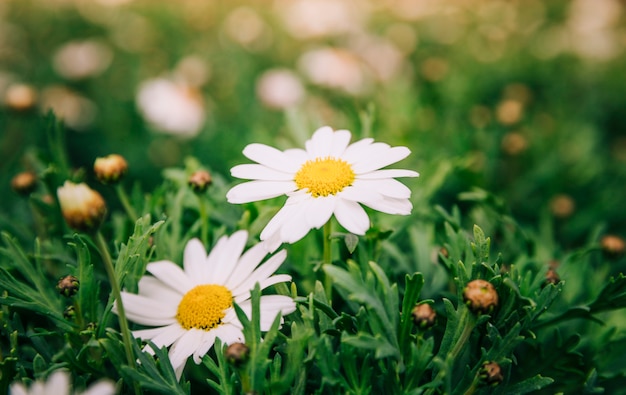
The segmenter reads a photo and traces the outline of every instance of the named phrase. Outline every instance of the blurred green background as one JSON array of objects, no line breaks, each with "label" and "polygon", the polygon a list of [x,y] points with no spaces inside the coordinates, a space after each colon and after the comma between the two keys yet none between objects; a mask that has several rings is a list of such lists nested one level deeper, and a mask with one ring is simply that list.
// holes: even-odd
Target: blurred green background
[{"label": "blurred green background", "polygon": [[240,152],[247,143],[260,142],[283,148],[300,146],[319,125],[351,129],[356,137],[370,136],[393,145],[407,145],[414,154],[397,166],[419,170],[422,178],[412,183],[417,216],[430,214],[432,205],[457,206],[471,215],[474,205],[485,203],[511,213],[519,223],[535,228],[543,217],[552,220],[558,241],[569,248],[583,242],[593,227],[623,235],[626,223],[626,94],[626,45],[625,2],[616,0],[539,1],[451,0],[251,0],[247,1],[65,0],[3,0],[0,9],[0,226],[9,228],[26,208],[9,186],[14,175],[47,160],[48,140],[42,115],[52,108],[67,127],[66,143],[72,167],[90,169],[95,158],[116,152],[126,157],[131,168],[125,182],[149,190],[162,181],[161,169],[182,165],[189,155],[230,182],[229,167],[247,161]]}]

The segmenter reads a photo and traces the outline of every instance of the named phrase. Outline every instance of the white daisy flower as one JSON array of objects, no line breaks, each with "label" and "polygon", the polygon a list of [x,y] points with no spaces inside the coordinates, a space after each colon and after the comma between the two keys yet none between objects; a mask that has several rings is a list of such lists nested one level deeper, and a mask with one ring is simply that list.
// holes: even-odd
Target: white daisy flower
[{"label": "white daisy flower", "polygon": [[11,384],[9,391],[10,395],[67,395],[71,394],[94,395],[110,395],[115,394],[115,386],[113,381],[104,379],[97,382],[92,385],[83,392],[70,392],[70,375],[67,371],[59,370],[51,374],[45,382],[37,380],[28,388],[23,384],[18,382]]},{"label": "white daisy flower", "polygon": [[409,170],[383,168],[408,156],[411,151],[405,147],[392,147],[368,137],[349,145],[351,134],[348,130],[334,130],[327,126],[317,130],[305,144],[305,149],[290,149],[283,151],[261,144],[249,144],[243,151],[243,155],[258,163],[238,165],[232,168],[230,173],[235,177],[252,180],[234,187],[226,194],[229,203],[245,203],[272,198],[285,194],[289,197],[284,206],[270,221],[261,233],[261,240],[270,240],[270,244],[281,242],[293,243],[301,239],[313,228],[319,228],[327,222],[333,214],[343,227],[354,234],[363,235],[370,226],[368,215],[359,203],[384,213],[406,215],[411,213],[410,189],[395,179],[395,177],[418,177],[419,173]]},{"label": "white daisy flower", "polygon": [[[262,289],[274,284],[292,280],[287,274],[272,275],[286,258],[286,251],[282,250],[260,265],[267,252],[267,247],[259,243],[242,254],[248,237],[247,231],[238,231],[230,237],[221,237],[208,256],[206,250],[198,239],[191,239],[184,248],[184,268],[170,261],[161,261],[149,263],[146,270],[151,274],[140,278],[138,295],[122,291],[122,300],[129,320],[142,325],[157,327],[133,332],[134,337],[152,341],[157,347],[170,346],[169,359],[179,379],[189,356],[193,356],[194,363],[199,364],[203,355],[212,347],[216,338],[227,344],[244,341],[242,326],[236,315],[233,304],[237,303],[250,318],[251,314],[250,290],[258,283]],[[279,295],[265,295],[260,298],[261,330],[267,331],[278,314],[285,315],[295,311],[295,303],[291,297]],[[153,352],[149,347],[144,351]]]}]

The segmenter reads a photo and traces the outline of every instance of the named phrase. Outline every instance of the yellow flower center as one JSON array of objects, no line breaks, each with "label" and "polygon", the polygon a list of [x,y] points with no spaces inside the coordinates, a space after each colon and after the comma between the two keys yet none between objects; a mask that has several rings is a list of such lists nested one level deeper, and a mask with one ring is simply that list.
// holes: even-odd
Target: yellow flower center
[{"label": "yellow flower center", "polygon": [[219,285],[209,284],[207,285],[198,285],[186,293],[179,304],[177,311],[176,317],[183,328],[188,329],[194,328],[206,330],[211,330],[221,324],[221,320],[224,318],[226,309],[232,306],[232,294],[226,287]]},{"label": "yellow flower center", "polygon": [[309,193],[314,197],[326,196],[340,192],[344,188],[351,185],[355,178],[355,174],[350,164],[340,159],[328,157],[324,158],[318,158],[305,162],[295,175],[295,182],[299,189],[307,188]]}]

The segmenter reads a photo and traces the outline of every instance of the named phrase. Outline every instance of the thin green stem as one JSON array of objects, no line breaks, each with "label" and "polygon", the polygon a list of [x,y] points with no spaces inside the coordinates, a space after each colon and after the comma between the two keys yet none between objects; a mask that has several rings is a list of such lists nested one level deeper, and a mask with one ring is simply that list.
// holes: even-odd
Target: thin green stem
[{"label": "thin green stem", "polygon": [[[95,234],[95,241],[103,261],[105,269],[111,285],[111,290],[113,297],[117,302],[116,306],[118,318],[128,364],[131,368],[135,366],[135,358],[132,349],[132,342],[124,307],[122,302],[120,286],[117,280],[112,260],[107,248],[106,243],[100,231]],[[141,392],[137,382],[133,382],[136,395],[140,395]]]},{"label": "thin green stem", "polygon": [[130,203],[128,196],[120,183],[117,183],[115,187],[116,192],[121,203],[128,216],[133,222],[137,221],[138,217],[136,212]]},{"label": "thin green stem", "polygon": [[[332,259],[331,239],[332,225],[331,220],[329,219],[323,228],[323,255],[322,259],[324,264],[332,264]],[[330,277],[326,274],[324,277],[324,287],[326,295],[327,296],[329,305],[331,304],[332,300],[332,282]]]},{"label": "thin green stem", "polygon": [[209,225],[206,206],[205,200],[201,194],[197,194],[199,207],[200,222],[201,230],[201,239],[204,245],[208,245],[208,235]]}]

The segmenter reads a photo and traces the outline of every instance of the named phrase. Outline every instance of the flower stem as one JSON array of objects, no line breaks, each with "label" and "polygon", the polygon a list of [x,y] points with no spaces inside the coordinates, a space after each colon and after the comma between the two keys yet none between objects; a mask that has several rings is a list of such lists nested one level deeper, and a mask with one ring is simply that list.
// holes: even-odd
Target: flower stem
[{"label": "flower stem", "polygon": [[[332,226],[330,218],[326,223],[323,228],[323,264],[332,264],[332,259],[331,238]],[[328,302],[330,306],[332,299],[332,282],[330,277],[326,274],[324,277],[324,287],[326,295],[328,299]]]},{"label": "flower stem", "polygon": [[202,195],[197,194],[198,199],[199,209],[201,232],[201,238],[203,245],[208,245],[208,219],[206,205]]},{"label": "flower stem", "polygon": [[116,192],[121,203],[128,216],[133,222],[137,221],[138,217],[134,209],[131,205],[128,196],[120,183],[115,185]]},{"label": "flower stem", "polygon": [[[111,285],[111,290],[113,297],[117,302],[117,308],[118,318],[128,364],[131,368],[135,366],[135,358],[132,351],[132,342],[130,333],[121,296],[120,286],[117,280],[112,260],[107,248],[106,243],[100,231],[97,231],[95,235],[95,241],[104,264],[105,269]],[[136,395],[141,393],[137,382],[133,382]]]}]

